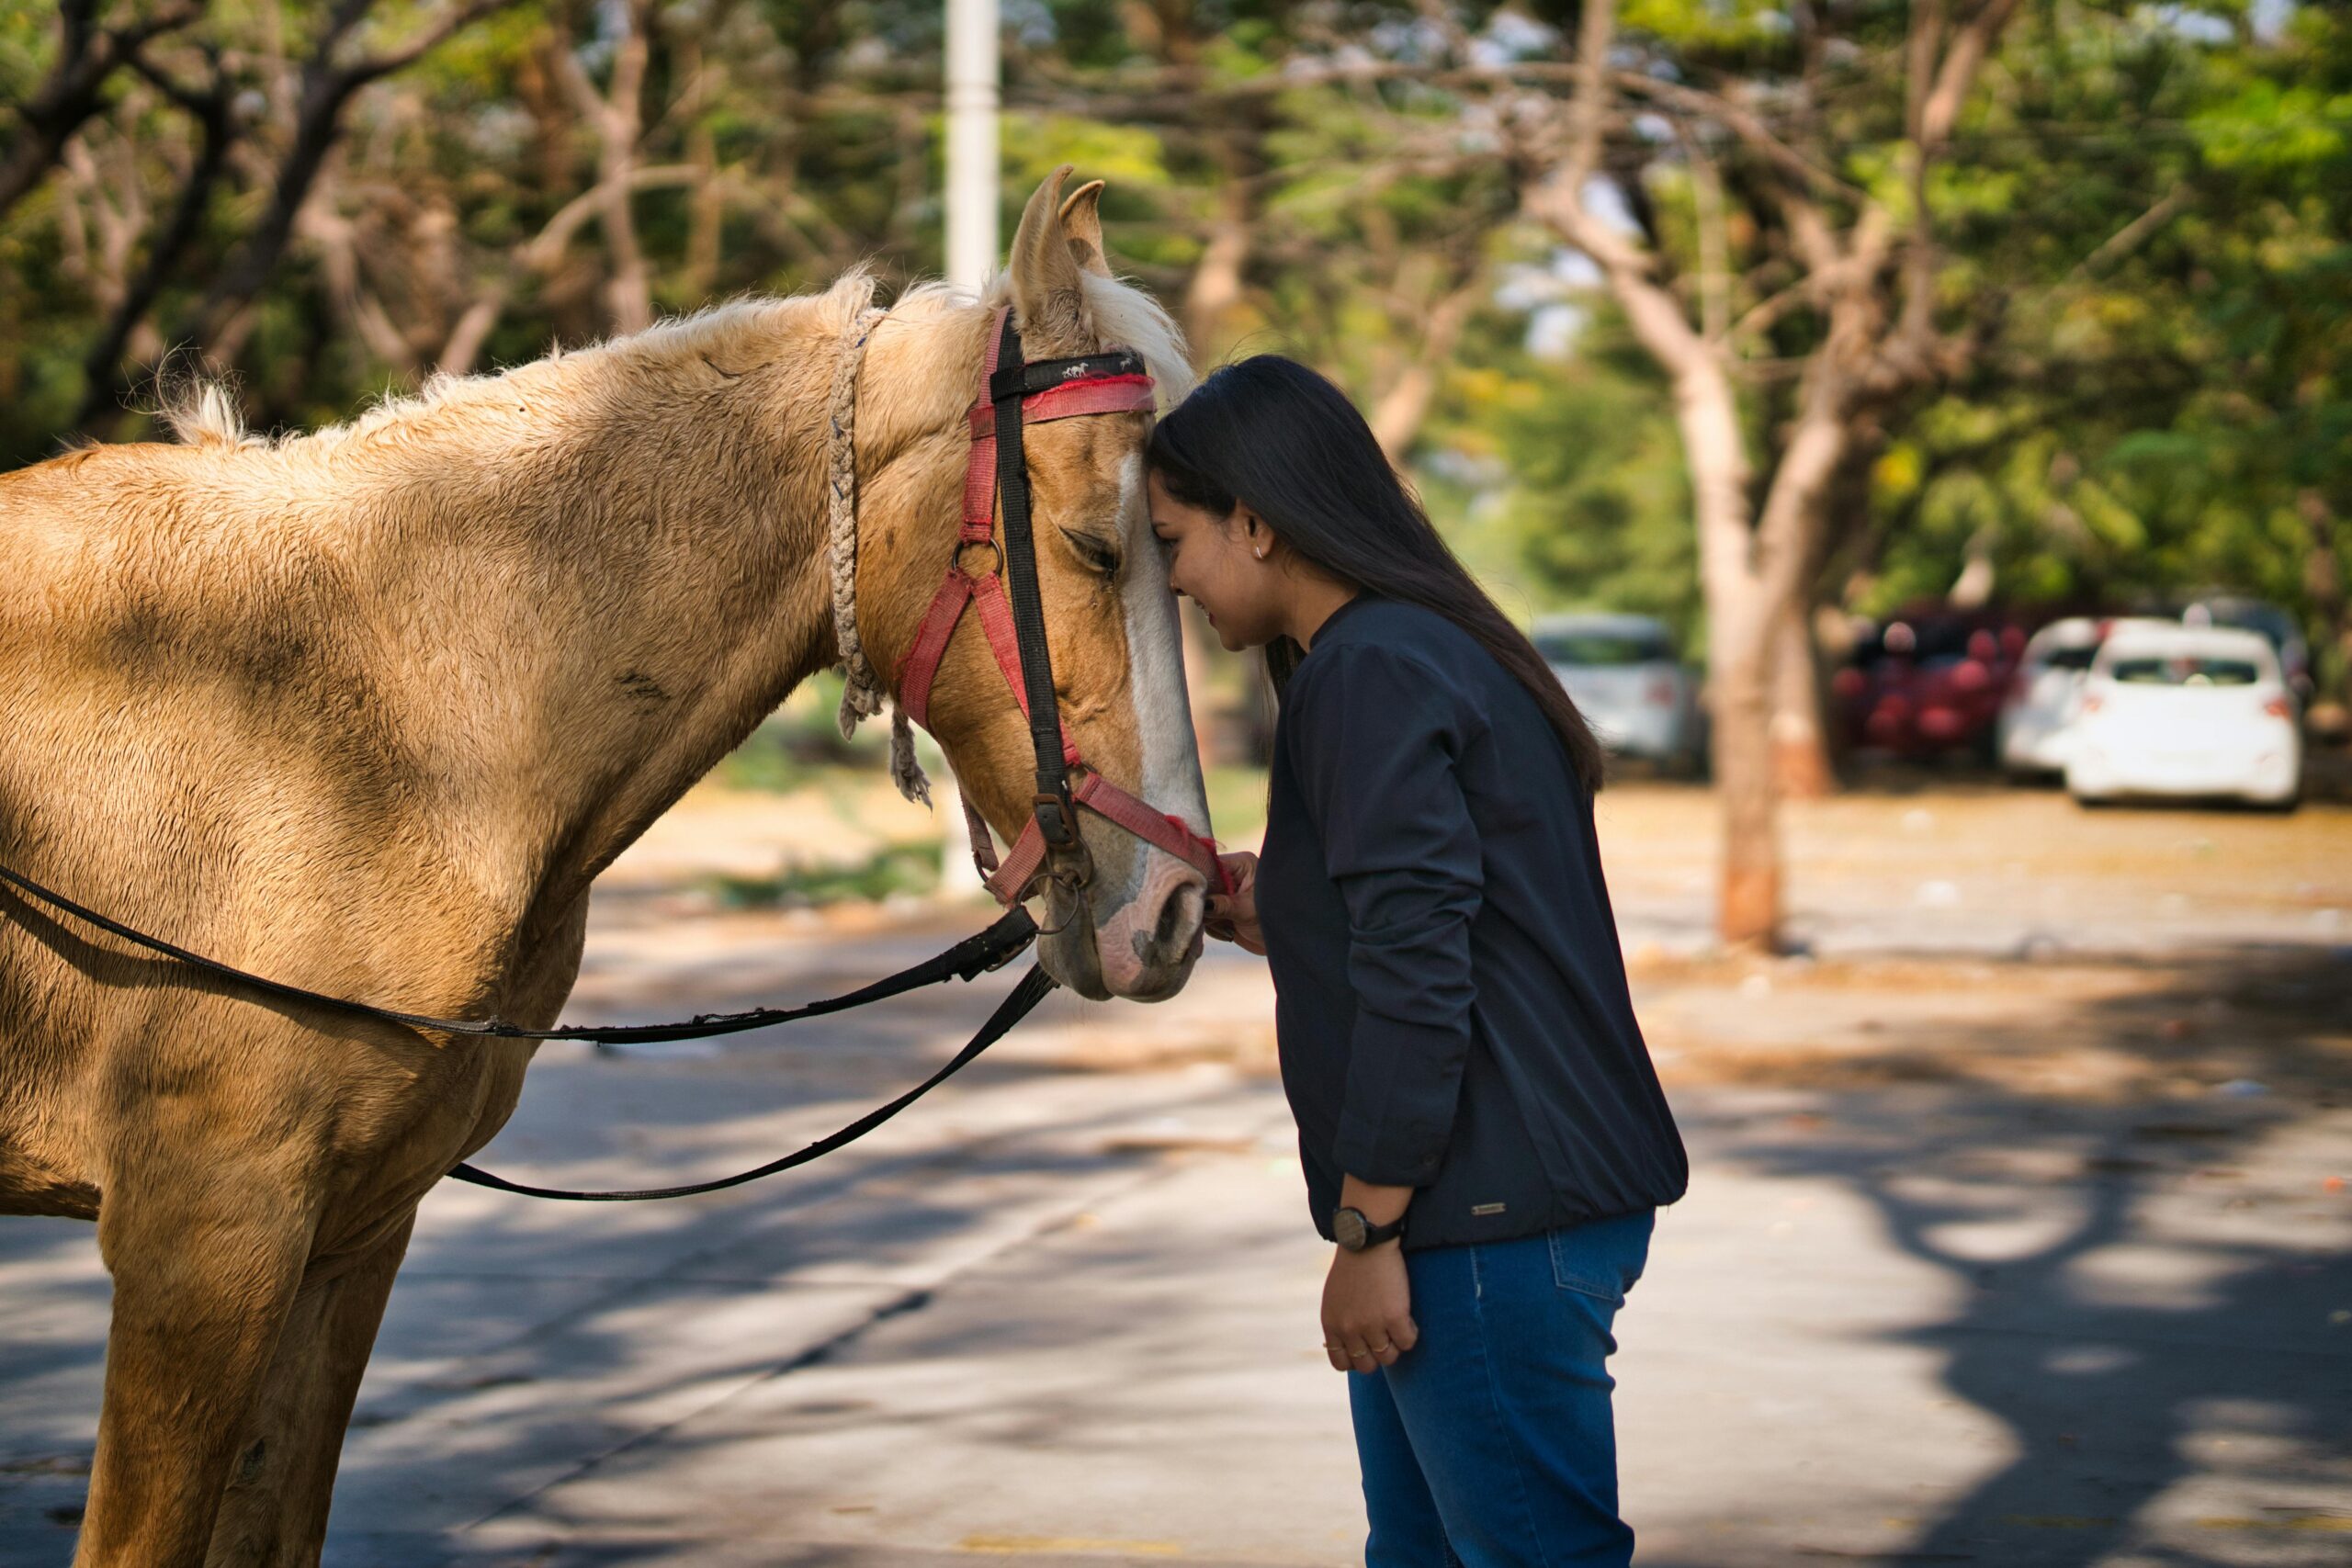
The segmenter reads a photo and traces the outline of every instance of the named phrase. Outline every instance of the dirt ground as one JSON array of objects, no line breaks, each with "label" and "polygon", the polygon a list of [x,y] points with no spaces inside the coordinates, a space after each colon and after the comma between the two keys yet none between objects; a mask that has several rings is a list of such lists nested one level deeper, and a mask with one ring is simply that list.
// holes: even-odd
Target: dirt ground
[{"label": "dirt ground", "polygon": [[[1975,784],[1860,792],[1789,806],[1784,829],[1793,954],[1770,958],[1717,953],[1708,931],[1717,829],[1713,796],[1696,788],[1634,780],[1601,795],[1598,825],[1642,1025],[1667,1082],[1859,1088],[1893,1082],[1981,1082],[2041,1094],[2100,1098],[2204,1094],[2235,1082],[2333,1098],[2352,1092],[2352,807],[2316,804],[2290,817],[2222,809],[2082,810],[2059,792]],[[935,833],[932,819],[875,780],[844,775],[783,797],[709,789],[693,794],[599,884],[612,928],[593,950],[586,995],[610,961],[703,939],[717,925],[744,936],[854,933],[955,925],[956,903],[903,897],[780,911],[721,912],[710,878],[858,858]],[[1100,1068],[1214,1058],[1272,1070],[1271,1027],[1226,1018],[1196,1028],[1168,1009],[1112,1008],[1095,1010],[1065,1065]],[[1254,845],[1255,822],[1227,840]]]}]

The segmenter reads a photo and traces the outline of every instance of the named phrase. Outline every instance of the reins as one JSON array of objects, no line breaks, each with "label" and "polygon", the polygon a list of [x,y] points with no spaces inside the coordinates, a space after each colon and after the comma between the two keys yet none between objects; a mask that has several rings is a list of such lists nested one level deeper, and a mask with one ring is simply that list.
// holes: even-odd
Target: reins
[{"label": "reins", "polygon": [[[1009,964],[1040,934],[1022,903],[1042,874],[1077,893],[1092,874],[1075,813],[1080,805],[1193,864],[1216,887],[1228,886],[1214,843],[1087,769],[1058,715],[1037,577],[1022,428],[1024,423],[1154,407],[1151,379],[1132,350],[1026,363],[1009,307],[992,321],[979,398],[967,415],[972,440],[961,526],[947,575],[899,671],[899,708],[893,716],[893,771],[904,793],[928,801],[907,722],[926,720],[932,680],[965,608],[977,604],[986,637],[1024,716],[1037,761],[1031,817],[1000,867],[978,809],[965,802],[976,863],[1006,913],[986,930],[919,964],[843,994],[791,1007],[699,1015],[687,1021],[644,1025],[560,1025],[538,1030],[498,1020],[454,1020],[367,1004],[263,976],[134,929],[0,864],[0,882],[38,902],[175,963],[257,995],[425,1032],[481,1039],[644,1044],[720,1037],[845,1010],[955,978],[967,981]],[[820,1140],[761,1166],[714,1180],[666,1188],[588,1191],[523,1185],[461,1162],[447,1175],[467,1183],[541,1199],[606,1202],[677,1198],[737,1187],[813,1161],[876,1130],[968,1065],[1031,1011],[1057,983],[1034,964],[957,1054],[921,1083]],[[831,512],[828,547],[837,637],[847,678],[842,716],[845,730],[879,709],[878,683],[856,635],[854,598],[855,551],[854,414],[856,377],[865,341],[885,311],[860,306],[836,371],[828,429]],[[991,547],[994,565],[979,575],[965,571],[962,557],[975,544]],[[1001,494],[1004,539],[997,541],[994,518]]]},{"label": "reins", "polygon": [[[1025,911],[1015,908],[985,930],[929,959],[849,992],[793,1007],[701,1015],[686,1021],[649,1025],[575,1025],[534,1029],[502,1021],[448,1019],[378,1007],[259,976],[144,933],[74,901],[3,865],[0,881],[41,903],[149,951],[249,991],[356,1017],[456,1036],[515,1041],[583,1041],[609,1044],[644,1044],[714,1038],[845,1010],[955,978],[968,981],[1011,962],[1035,938],[1037,927]],[[1036,1006],[1056,984],[1041,968],[1033,966],[956,1055],[909,1091],[797,1152],[729,1177],[671,1188],[600,1191],[547,1189],[520,1184],[462,1162],[446,1174],[455,1180],[537,1198],[600,1201],[678,1198],[738,1186],[808,1163],[873,1132],[968,1065]]]}]

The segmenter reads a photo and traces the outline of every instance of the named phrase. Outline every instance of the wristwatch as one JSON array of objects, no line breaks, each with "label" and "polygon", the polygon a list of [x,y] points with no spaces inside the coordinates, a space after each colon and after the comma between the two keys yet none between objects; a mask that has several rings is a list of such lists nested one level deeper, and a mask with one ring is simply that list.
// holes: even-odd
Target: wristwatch
[{"label": "wristwatch", "polygon": [[1386,1224],[1373,1224],[1362,1212],[1351,1206],[1340,1206],[1335,1212],[1332,1218],[1333,1237],[1342,1249],[1351,1252],[1361,1252],[1395,1239],[1401,1235],[1405,1227],[1404,1215]]}]

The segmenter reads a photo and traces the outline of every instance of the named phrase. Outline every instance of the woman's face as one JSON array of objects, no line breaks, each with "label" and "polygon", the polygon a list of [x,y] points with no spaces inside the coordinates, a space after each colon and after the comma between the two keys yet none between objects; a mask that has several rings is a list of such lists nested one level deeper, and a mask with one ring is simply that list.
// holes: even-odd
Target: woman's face
[{"label": "woman's face", "polygon": [[1153,531],[1169,547],[1170,583],[1177,592],[1201,604],[1225,649],[1235,651],[1262,646],[1283,634],[1287,575],[1280,570],[1275,536],[1262,520],[1238,503],[1230,516],[1220,516],[1174,499],[1156,468],[1148,477],[1148,493]]}]

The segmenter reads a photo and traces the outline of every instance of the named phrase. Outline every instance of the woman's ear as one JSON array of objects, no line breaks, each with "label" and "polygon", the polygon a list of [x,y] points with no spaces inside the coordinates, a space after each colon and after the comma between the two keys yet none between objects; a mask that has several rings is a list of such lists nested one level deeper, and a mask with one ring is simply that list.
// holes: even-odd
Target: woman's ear
[{"label": "woman's ear", "polygon": [[1243,505],[1236,507],[1242,520],[1245,547],[1258,558],[1265,559],[1270,558],[1278,541],[1272,528],[1260,516]]}]

